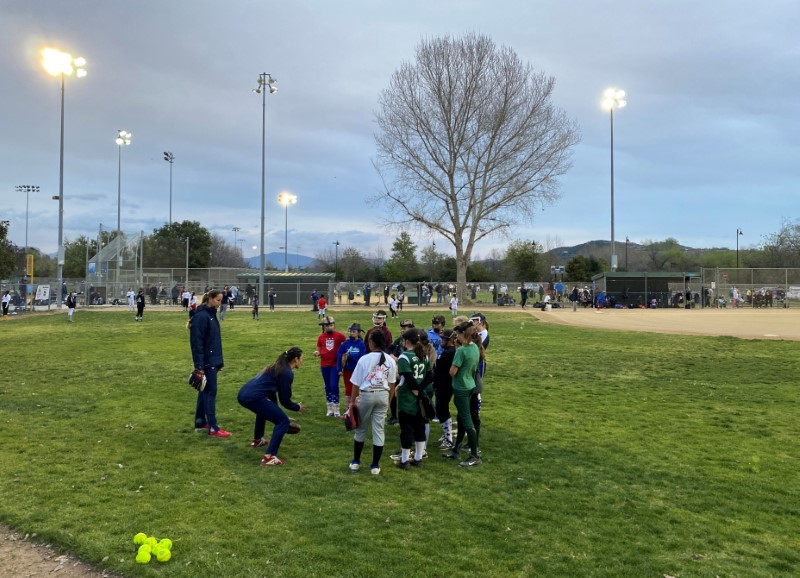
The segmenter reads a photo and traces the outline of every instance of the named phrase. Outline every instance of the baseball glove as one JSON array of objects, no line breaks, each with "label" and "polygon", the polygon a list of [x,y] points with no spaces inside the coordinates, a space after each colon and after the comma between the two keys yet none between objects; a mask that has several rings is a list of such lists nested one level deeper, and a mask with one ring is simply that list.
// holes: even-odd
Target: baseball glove
[{"label": "baseball glove", "polygon": [[301,431],[301,427],[299,423],[294,419],[290,418],[290,423],[289,428],[287,433],[290,434],[296,434],[300,432]]},{"label": "baseball glove", "polygon": [[194,370],[190,375],[188,379],[188,383],[199,392],[203,391],[206,385],[206,378],[203,371],[199,370]]}]

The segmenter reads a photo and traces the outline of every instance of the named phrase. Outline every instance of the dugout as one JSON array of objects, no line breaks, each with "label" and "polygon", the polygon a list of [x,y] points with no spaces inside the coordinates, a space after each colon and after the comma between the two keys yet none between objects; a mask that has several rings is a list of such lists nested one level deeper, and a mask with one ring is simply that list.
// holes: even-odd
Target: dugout
[{"label": "dugout", "polygon": [[685,294],[687,289],[699,296],[703,294],[702,282],[700,273],[690,272],[604,272],[591,277],[595,296],[601,291],[605,292],[607,301],[625,307],[647,307],[655,298],[658,307],[674,307],[674,296],[678,293]]},{"label": "dugout", "polygon": [[[264,302],[259,306],[264,307],[268,306],[268,297],[267,293],[270,288],[274,289],[277,295],[276,305],[312,305],[311,294],[315,290],[320,294],[324,293],[328,301],[332,304],[331,294],[334,287],[334,273],[289,272],[270,270],[264,270]],[[253,295],[257,294],[260,274],[259,270],[249,270],[237,274],[236,278],[239,290],[243,293],[248,302]]]}]

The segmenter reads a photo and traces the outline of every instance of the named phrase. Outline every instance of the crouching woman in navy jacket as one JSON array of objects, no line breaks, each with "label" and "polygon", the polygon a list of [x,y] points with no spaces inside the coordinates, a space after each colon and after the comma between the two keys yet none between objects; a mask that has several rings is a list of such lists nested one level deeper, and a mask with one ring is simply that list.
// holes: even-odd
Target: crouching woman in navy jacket
[{"label": "crouching woman in navy jacket", "polygon": [[[298,347],[293,347],[281,353],[273,364],[264,368],[240,389],[238,396],[238,403],[256,414],[252,447],[268,446],[260,464],[265,467],[282,465],[286,462],[278,458],[277,454],[283,438],[289,429],[290,420],[278,404],[278,399],[283,407],[305,414],[307,410],[305,405],[292,401],[292,385],[294,377],[293,370],[301,367],[303,351]],[[264,440],[265,427],[267,420],[275,425],[270,440]]]}]

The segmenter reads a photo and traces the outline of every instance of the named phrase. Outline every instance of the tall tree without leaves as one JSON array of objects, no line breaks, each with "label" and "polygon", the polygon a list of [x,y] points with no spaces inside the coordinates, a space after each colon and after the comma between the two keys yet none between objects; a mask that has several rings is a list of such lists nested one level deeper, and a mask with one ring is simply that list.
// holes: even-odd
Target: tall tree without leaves
[{"label": "tall tree without leaves", "polygon": [[515,225],[532,221],[536,206],[553,202],[559,197],[557,180],[570,166],[571,149],[579,140],[579,132],[573,121],[551,103],[555,80],[535,71],[529,64],[522,63],[512,48],[498,47],[486,36],[470,34],[460,38],[443,37],[422,41],[416,52],[416,61],[404,64],[392,76],[389,86],[381,94],[376,119],[379,129],[376,134],[377,156],[375,164],[384,181],[386,190],[372,200],[386,204],[389,223],[399,227],[417,227],[446,238],[455,248],[459,291],[465,288],[467,266],[476,243],[490,234],[510,232]]}]

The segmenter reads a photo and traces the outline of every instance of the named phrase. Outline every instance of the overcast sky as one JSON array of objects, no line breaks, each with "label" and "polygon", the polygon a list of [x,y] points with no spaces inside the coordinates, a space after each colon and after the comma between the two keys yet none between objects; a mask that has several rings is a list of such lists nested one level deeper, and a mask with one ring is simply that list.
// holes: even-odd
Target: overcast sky
[{"label": "overcast sky", "polygon": [[[10,240],[25,245],[26,201],[14,192],[15,185],[40,185],[42,192],[30,195],[28,244],[51,254],[57,245],[59,152],[60,83],[41,68],[41,49],[50,46],[87,58],[88,77],[66,81],[64,205],[65,237],[96,236],[99,224],[114,230],[117,221],[118,129],[130,130],[133,142],[122,151],[122,229],[150,233],[169,219],[169,168],[162,151],[174,153],[172,220],[195,219],[233,245],[235,226],[246,258],[257,254],[261,197],[261,96],[252,92],[262,71],[277,77],[279,92],[266,98],[266,141],[267,253],[284,244],[284,211],[275,198],[284,189],[299,196],[289,211],[289,252],[314,256],[338,239],[344,246],[389,248],[396,233],[382,229],[377,213],[364,200],[382,187],[371,162],[376,155],[373,136],[378,95],[423,37],[479,32],[515,50],[522,60],[556,79],[554,103],[578,123],[582,135],[569,173],[561,180],[561,199],[513,237],[571,245],[610,237],[610,176],[609,115],[599,107],[604,89],[613,85],[627,91],[628,106],[614,115],[616,242],[674,239],[687,246],[735,248],[737,228],[742,228],[741,247],[756,245],[799,213],[800,201],[800,3],[795,0],[738,1],[552,0],[301,1],[111,0],[0,0],[2,86],[0,114],[0,220],[11,220]],[[491,237],[476,248],[479,257],[508,241]],[[437,248],[451,253],[443,239],[417,238],[421,246],[437,240]]]}]

